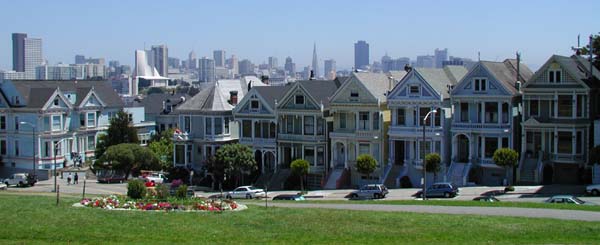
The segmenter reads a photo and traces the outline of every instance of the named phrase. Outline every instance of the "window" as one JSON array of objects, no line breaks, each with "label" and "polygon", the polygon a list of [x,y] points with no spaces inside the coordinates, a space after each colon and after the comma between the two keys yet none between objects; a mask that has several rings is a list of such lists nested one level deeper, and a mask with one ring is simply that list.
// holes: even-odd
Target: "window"
[{"label": "window", "polygon": [[19,141],[17,140],[14,141],[15,145],[15,156],[19,156],[20,154],[20,150]]},{"label": "window", "polygon": [[286,133],[291,134],[293,133],[293,128],[294,130],[293,125],[294,127],[293,122],[293,118],[288,117],[284,120],[286,120]]},{"label": "window", "polygon": [[324,147],[320,146],[317,149],[317,166],[321,166],[325,165],[324,160],[325,159],[324,154]]},{"label": "window", "polygon": [[192,144],[188,144],[187,146],[186,144],[186,164],[192,162],[192,154],[193,146]]},{"label": "window", "polygon": [[191,129],[191,116],[184,116],[184,131],[188,133],[190,133]]},{"label": "window", "polygon": [[80,127],[85,127],[85,122],[86,118],[84,117],[86,117],[85,113],[80,113],[79,115],[80,119],[79,117],[80,123]]},{"label": "window", "polygon": [[426,154],[430,153],[431,147],[431,141],[419,141],[419,158],[417,159],[423,160]]},{"label": "window", "polygon": [[370,145],[368,144],[359,144],[359,155],[367,154],[370,155]]},{"label": "window", "polygon": [[582,133],[581,131],[577,131],[576,134],[576,154],[581,154],[582,152],[582,139],[583,141]]},{"label": "window", "polygon": [[303,134],[302,133],[302,127],[303,125],[301,123],[301,116],[296,116],[293,118],[294,130],[294,134],[299,135]]},{"label": "window", "polygon": [[577,95],[577,106],[576,111],[577,109],[577,114],[576,116],[580,118],[584,116],[585,110],[587,109],[586,106],[586,96],[584,95]]},{"label": "window", "polygon": [[469,120],[469,107],[468,103],[460,103],[460,122],[468,122]]},{"label": "window", "polygon": [[16,131],[20,130],[19,129],[19,124],[20,122],[18,116],[15,116],[14,120],[15,124],[14,126]]},{"label": "window", "polygon": [[509,107],[508,103],[503,103],[502,106],[502,123],[508,123],[509,121]]},{"label": "window", "polygon": [[52,154],[50,154],[51,148],[51,142],[47,141],[45,141],[43,147],[43,157],[48,157]]},{"label": "window", "polygon": [[502,140],[502,148],[509,148],[509,142],[508,137],[503,137]]},{"label": "window", "polygon": [[306,135],[310,135],[314,134],[314,116],[304,116],[304,134]]},{"label": "window", "polygon": [[89,112],[91,113],[87,113],[87,127],[95,127],[95,119],[96,117],[95,112]]},{"label": "window", "polygon": [[373,125],[372,129],[375,130],[379,130],[379,125],[380,121],[379,112],[374,112],[373,115]]},{"label": "window", "polygon": [[354,98],[358,98],[359,96],[359,95],[358,91],[351,91],[350,96],[350,97]]},{"label": "window", "polygon": [[315,163],[315,158],[314,160],[315,154],[315,152],[314,147],[305,147],[304,150],[304,159],[310,163],[310,165],[314,165]]},{"label": "window", "polygon": [[410,85],[409,90],[410,94],[419,94],[420,88],[420,86],[416,85]]},{"label": "window", "polygon": [[498,123],[498,103],[496,102],[485,102],[485,123]]},{"label": "window", "polygon": [[304,104],[304,96],[302,95],[296,95],[295,98],[295,103],[296,105],[300,105]]},{"label": "window", "polygon": [[485,158],[492,158],[494,153],[497,148],[498,150],[498,140],[497,138],[485,137],[485,155],[484,153]]},{"label": "window", "polygon": [[61,116],[59,115],[53,115],[52,118],[52,131],[60,131],[61,129]]},{"label": "window", "polygon": [[263,138],[269,138],[269,122],[265,121],[264,120],[261,124],[262,139]]},{"label": "window", "polygon": [[6,140],[0,140],[0,155],[6,155],[7,151],[7,147]]},{"label": "window", "polygon": [[[431,109],[427,107],[421,107],[419,113],[419,122],[421,126],[424,125],[422,124],[425,117],[429,112]],[[428,118],[427,116],[427,120],[424,122],[426,126],[429,126],[431,122],[431,116],[434,114],[430,114]]]},{"label": "window", "polygon": [[572,115],[572,96],[570,95],[559,95],[558,98],[558,116],[561,117],[571,117]]},{"label": "window", "polygon": [[0,130],[5,130],[6,128],[6,116],[0,116]]},{"label": "window", "polygon": [[322,118],[318,118],[317,121],[317,135],[324,135],[324,128],[325,120]]},{"label": "window", "polygon": [[396,121],[396,125],[401,125],[401,126],[405,125],[405,117],[406,119],[405,110],[404,108],[400,108],[398,109],[397,110]]},{"label": "window", "polygon": [[486,91],[486,79],[482,79],[480,78],[478,79],[474,79],[474,85],[475,91]]},{"label": "window", "polygon": [[251,100],[250,103],[250,110],[253,111],[259,111],[260,109],[260,104],[258,100]]},{"label": "window", "polygon": [[257,138],[261,138],[261,128],[260,130],[261,125],[260,122],[256,121],[254,123],[254,137]]},{"label": "window", "polygon": [[185,164],[185,145],[177,144],[179,145],[175,145],[175,163],[178,164]]},{"label": "window", "polygon": [[359,128],[357,129],[364,130],[368,130],[369,118],[369,113],[367,112],[359,112]]},{"label": "window", "polygon": [[572,154],[572,133],[570,132],[558,132],[558,153],[565,154]]},{"label": "window", "polygon": [[230,133],[229,122],[230,118],[229,117],[225,117],[224,120],[224,134],[229,135]]},{"label": "window", "polygon": [[560,70],[552,70],[548,72],[548,81],[551,83],[555,83],[553,82],[560,83],[562,80],[562,75]]},{"label": "window", "polygon": [[54,99],[53,103],[55,106],[59,106],[59,100],[58,99]]},{"label": "window", "polygon": [[212,135],[212,119],[214,119],[210,117],[206,117],[205,120],[205,134],[208,135]]},{"label": "window", "polygon": [[88,151],[95,150],[95,136],[91,135],[93,136],[88,136],[87,139],[87,149]]},{"label": "window", "polygon": [[340,129],[346,129],[347,125],[346,118],[346,113],[343,113],[343,112],[339,114],[340,118]]},{"label": "window", "polygon": [[529,103],[529,116],[539,116],[539,100],[530,100]]},{"label": "window", "polygon": [[222,118],[218,117],[216,117],[215,119],[214,117],[215,131],[215,135],[221,135],[223,133],[223,129]]},{"label": "window", "polygon": [[269,138],[273,138],[272,139],[276,138],[276,124],[273,122],[272,121],[269,125]]},{"label": "window", "polygon": [[440,108],[438,108],[436,109],[437,113],[430,115],[434,117],[434,125],[437,126],[441,126],[441,118],[442,118],[444,114],[442,109]]}]

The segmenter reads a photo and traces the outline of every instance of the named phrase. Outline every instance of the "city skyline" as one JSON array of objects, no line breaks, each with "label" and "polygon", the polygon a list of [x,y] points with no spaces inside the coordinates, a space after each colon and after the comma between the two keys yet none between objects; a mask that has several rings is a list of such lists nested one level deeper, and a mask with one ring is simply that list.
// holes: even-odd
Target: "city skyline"
[{"label": "city skyline", "polygon": [[[328,59],[336,59],[338,70],[352,68],[354,61],[353,44],[359,40],[365,40],[370,46],[370,61],[376,61],[386,54],[393,57],[409,57],[413,60],[420,55],[433,55],[436,48],[448,48],[448,55],[477,60],[478,52],[483,60],[497,61],[513,57],[516,51],[522,52],[523,62],[536,69],[552,54],[570,55],[577,42],[577,35],[581,34],[582,45],[586,44],[588,35],[600,24],[600,20],[582,12],[563,10],[572,8],[572,3],[565,1],[545,2],[544,11],[537,11],[537,1],[502,3],[472,2],[444,3],[380,2],[376,5],[361,6],[361,11],[356,10],[356,4],[328,0],[323,8],[311,9],[311,15],[329,15],[328,20],[314,20],[306,17],[306,4],[298,3],[279,4],[273,1],[222,3],[201,3],[188,2],[166,6],[158,2],[143,3],[147,11],[159,11],[179,18],[156,21],[152,15],[132,14],[129,10],[140,6],[139,1],[125,2],[110,1],[99,3],[62,2],[54,3],[24,1],[5,4],[5,14],[0,17],[0,21],[12,24],[0,26],[0,70],[12,70],[12,33],[27,33],[31,36],[43,39],[44,55],[50,64],[71,63],[76,54],[118,61],[122,64],[134,65],[134,50],[148,49],[153,45],[166,44],[169,49],[169,56],[184,59],[192,49],[200,56],[212,56],[213,50],[223,50],[242,59],[248,59],[256,64],[267,63],[270,56],[283,60],[289,56],[293,58],[298,67],[310,66],[314,42],[319,46],[319,64]],[[198,9],[227,9],[223,16],[210,20],[200,30],[180,23],[194,23]],[[577,6],[600,7],[600,3],[592,1],[581,1]],[[355,13],[354,18],[343,17],[347,12]],[[267,9],[270,14],[260,15],[262,9]],[[485,12],[485,16],[465,14]],[[421,18],[423,12],[428,12],[427,18]],[[68,23],[73,28],[64,28],[64,23]],[[134,23],[148,23],[151,25],[134,25]],[[170,30],[161,34],[155,30]],[[551,15],[563,18],[544,18]],[[259,18],[248,18],[248,13],[257,13],[249,15]],[[258,36],[257,28],[264,32]],[[412,11],[400,11],[408,7]],[[332,25],[322,25],[328,21]]]}]

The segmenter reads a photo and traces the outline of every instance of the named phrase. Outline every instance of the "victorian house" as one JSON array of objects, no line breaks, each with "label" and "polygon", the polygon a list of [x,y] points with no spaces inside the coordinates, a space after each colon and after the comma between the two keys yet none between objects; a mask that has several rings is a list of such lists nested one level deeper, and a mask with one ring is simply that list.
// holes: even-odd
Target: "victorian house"
[{"label": "victorian house", "polygon": [[475,184],[490,185],[502,185],[510,176],[506,176],[506,171],[494,163],[492,159],[495,150],[499,148],[507,148],[520,149],[520,107],[521,95],[519,89],[520,85],[528,81],[533,74],[527,66],[513,59],[508,59],[502,62],[479,61],[475,64],[450,93],[453,112],[451,131],[451,165],[448,171],[449,180],[458,185],[466,185],[468,181]]},{"label": "victorian house", "polygon": [[[387,169],[386,164],[388,152],[385,144],[387,137],[385,133],[390,121],[390,115],[387,105],[386,93],[394,86],[394,80],[384,73],[375,73],[355,72],[343,82],[341,86],[332,96],[330,100],[330,114],[333,120],[333,129],[329,134],[332,159],[329,164],[330,172],[329,177],[324,187],[328,189],[333,189],[351,185],[354,186],[371,182],[379,182],[383,177]],[[362,154],[371,155],[377,162],[377,169],[370,175],[371,179],[367,179],[366,175],[360,174],[356,169],[356,163],[357,157]]]},{"label": "victorian house", "polygon": [[594,142],[592,129],[593,121],[598,116],[599,90],[599,81],[600,73],[595,67],[590,74],[590,62],[579,56],[566,57],[557,55],[553,55],[533,76],[522,88],[523,94],[524,116],[522,122],[522,133],[521,160],[518,172],[518,180],[522,183],[538,184],[542,183],[547,184],[556,183],[571,184],[580,183],[583,171],[589,158],[589,149],[594,146]]},{"label": "victorian house", "polygon": [[[467,71],[463,66],[446,66],[442,69],[426,68],[407,69],[408,73],[399,82],[387,96],[388,106],[392,114],[391,125],[387,132],[390,152],[387,162],[391,168],[386,180],[386,185],[393,187],[400,187],[400,179],[405,178],[410,181],[412,186],[421,186],[423,175],[423,161],[426,154],[431,153],[438,153],[441,158],[441,172],[427,176],[429,183],[433,183],[434,176],[442,181],[446,169],[450,162],[449,144],[450,122],[451,115],[450,92],[458,82],[463,78]],[[425,139],[423,139],[423,130],[425,130]],[[427,115],[427,121],[423,121]]]}]

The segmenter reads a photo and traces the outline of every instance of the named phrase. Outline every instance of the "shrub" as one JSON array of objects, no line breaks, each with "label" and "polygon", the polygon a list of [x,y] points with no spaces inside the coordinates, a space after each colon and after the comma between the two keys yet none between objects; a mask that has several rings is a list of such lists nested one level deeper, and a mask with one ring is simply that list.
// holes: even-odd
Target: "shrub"
[{"label": "shrub", "polygon": [[159,199],[167,199],[170,195],[170,193],[168,187],[164,184],[157,184],[155,188],[156,192],[156,198]]},{"label": "shrub", "polygon": [[370,179],[370,174],[371,174],[376,170],[377,166],[377,162],[371,155],[365,154],[363,154],[358,156],[356,164],[356,169],[359,173],[367,175],[367,179]]},{"label": "shrub", "polygon": [[127,196],[133,199],[141,199],[141,198],[146,196],[146,188],[143,181],[138,179],[133,179],[135,180],[130,180],[127,185]]},{"label": "shrub", "polygon": [[187,197],[187,185],[183,184],[178,187],[175,193],[176,198],[183,199]]},{"label": "shrub", "polygon": [[178,187],[183,184],[183,181],[180,179],[176,179],[172,181],[171,184],[171,188],[173,189]]},{"label": "shrub", "polygon": [[403,176],[402,178],[401,176],[400,183],[400,187],[403,188],[412,188],[413,186],[409,176]]}]

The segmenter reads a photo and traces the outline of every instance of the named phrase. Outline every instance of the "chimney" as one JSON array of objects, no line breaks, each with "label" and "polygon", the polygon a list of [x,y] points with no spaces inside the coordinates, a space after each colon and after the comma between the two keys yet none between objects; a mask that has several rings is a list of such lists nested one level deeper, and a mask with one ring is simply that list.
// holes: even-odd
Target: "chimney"
[{"label": "chimney", "polygon": [[235,106],[236,104],[237,106],[238,100],[238,91],[230,91],[230,98],[229,102],[230,104]]},{"label": "chimney", "polygon": [[515,88],[516,86],[517,90],[520,90],[520,84],[521,86],[520,77],[520,53],[518,52],[516,52],[516,74],[516,79]]},{"label": "chimney", "polygon": [[261,81],[265,84],[269,84],[269,76],[263,75],[261,77]]},{"label": "chimney", "polygon": [[314,72],[312,69],[310,72],[310,76],[309,80],[315,80],[314,73]]},{"label": "chimney", "polygon": [[412,69],[413,68],[409,65],[407,63],[404,67],[404,69],[407,73],[411,71]]}]

